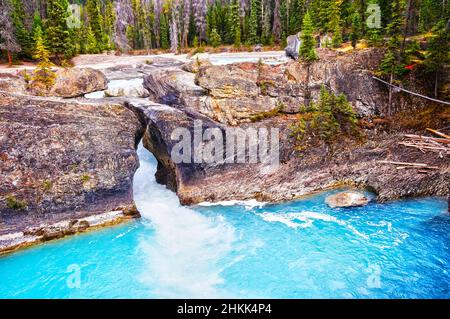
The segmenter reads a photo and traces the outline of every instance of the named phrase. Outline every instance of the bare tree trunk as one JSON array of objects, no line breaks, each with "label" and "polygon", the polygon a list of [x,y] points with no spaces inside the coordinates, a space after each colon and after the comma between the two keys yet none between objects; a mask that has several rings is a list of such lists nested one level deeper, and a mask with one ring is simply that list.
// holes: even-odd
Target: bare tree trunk
[{"label": "bare tree trunk", "polygon": [[438,82],[439,72],[440,71],[436,70],[435,77],[435,89],[434,91],[435,97],[438,97]]},{"label": "bare tree trunk", "polygon": [[308,62],[307,65],[307,78],[306,89],[304,102],[306,107],[309,107],[311,98],[311,93],[309,85],[310,81],[310,69],[311,63]]},{"label": "bare tree trunk", "polygon": [[8,60],[8,64],[11,68],[12,66],[12,56],[11,51],[8,50],[7,52]]},{"label": "bare tree trunk", "polygon": [[388,116],[390,117],[392,114],[391,110],[392,108],[392,95],[393,87],[391,86],[393,82],[393,71],[391,71],[390,78],[389,84],[390,82],[389,90],[389,94],[388,111]]},{"label": "bare tree trunk", "polygon": [[401,52],[401,55],[403,55],[405,47],[407,35],[408,33],[409,22],[413,5],[412,6],[412,1],[414,0],[408,0],[407,14],[405,23],[404,28],[403,35],[403,39],[400,52]]}]

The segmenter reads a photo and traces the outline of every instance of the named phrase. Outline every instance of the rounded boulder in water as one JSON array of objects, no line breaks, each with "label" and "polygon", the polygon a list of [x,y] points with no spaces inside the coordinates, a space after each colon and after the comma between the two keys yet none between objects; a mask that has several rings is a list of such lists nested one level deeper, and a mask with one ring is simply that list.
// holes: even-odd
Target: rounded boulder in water
[{"label": "rounded boulder in water", "polygon": [[355,207],[364,206],[369,203],[369,199],[363,194],[356,192],[342,192],[337,194],[328,196],[325,200],[326,204],[332,208],[344,207]]}]

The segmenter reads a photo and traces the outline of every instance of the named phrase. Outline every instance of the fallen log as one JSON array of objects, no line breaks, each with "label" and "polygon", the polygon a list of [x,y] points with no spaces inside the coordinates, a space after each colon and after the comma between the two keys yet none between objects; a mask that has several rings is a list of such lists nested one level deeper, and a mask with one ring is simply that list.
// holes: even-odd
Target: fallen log
[{"label": "fallen log", "polygon": [[440,132],[439,131],[428,128],[426,130],[436,135],[444,138],[448,140],[450,140],[450,136]]}]

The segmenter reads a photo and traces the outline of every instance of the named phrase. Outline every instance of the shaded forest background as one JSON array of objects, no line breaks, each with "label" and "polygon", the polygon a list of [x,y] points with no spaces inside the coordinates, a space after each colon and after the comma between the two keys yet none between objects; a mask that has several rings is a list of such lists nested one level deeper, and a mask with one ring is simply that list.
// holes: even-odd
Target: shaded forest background
[{"label": "shaded forest background", "polygon": [[75,55],[88,53],[93,54],[113,50],[117,53],[161,51],[168,50],[177,53],[193,48],[194,52],[202,52],[206,46],[211,47],[227,46],[242,50],[251,50],[257,45],[284,48],[287,36],[301,32],[300,59],[310,62],[317,58],[315,50],[317,36],[328,39],[325,45],[331,48],[339,48],[345,43],[355,47],[361,43],[365,46],[379,46],[387,49],[380,67],[380,75],[391,83],[400,82],[405,75],[416,69],[429,78],[433,79],[435,96],[439,96],[439,88],[448,68],[449,54],[449,29],[450,7],[447,0],[72,0],[0,0],[0,39],[1,59],[10,64],[34,60],[39,61],[45,79],[53,63],[65,65]]}]

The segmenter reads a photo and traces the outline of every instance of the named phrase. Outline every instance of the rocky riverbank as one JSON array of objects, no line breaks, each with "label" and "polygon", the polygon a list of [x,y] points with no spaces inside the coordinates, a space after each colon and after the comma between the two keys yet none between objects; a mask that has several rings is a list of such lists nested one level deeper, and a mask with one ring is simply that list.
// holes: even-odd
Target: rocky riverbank
[{"label": "rocky riverbank", "polygon": [[[153,153],[158,161],[157,181],[175,191],[183,204],[190,205],[208,201],[241,200],[281,201],[294,199],[315,192],[344,185],[367,188],[377,193],[379,202],[414,196],[448,196],[450,185],[450,166],[447,153],[439,156],[399,145],[404,137],[405,130],[388,131],[370,120],[386,111],[387,89],[371,78],[382,54],[377,50],[360,50],[350,55],[322,49],[320,59],[310,67],[292,61],[276,65],[254,62],[217,65],[196,58],[187,63],[165,57],[131,63],[119,62],[76,71],[59,80],[64,92],[57,97],[32,97],[22,76],[10,73],[0,77],[0,141],[0,251],[7,251],[140,216],[133,204],[132,179],[139,164],[136,152],[137,145],[143,136],[144,146]],[[226,132],[230,129],[277,129],[279,133],[279,166],[261,162],[238,164],[234,162],[194,162],[178,163],[173,160],[172,151],[177,142],[172,133],[178,128],[195,135],[195,123],[200,121],[203,129],[212,128],[224,135],[223,146],[227,144]],[[300,106],[308,100],[317,100],[322,84],[334,93],[344,93],[361,119],[368,119],[371,124],[363,129],[364,138],[360,141],[342,140],[332,152],[323,143],[300,151],[292,135],[292,125],[296,123]],[[89,99],[81,97],[84,93],[106,89],[106,81],[135,79],[143,78],[143,87],[138,89],[150,98],[133,98],[126,96],[130,90],[116,90],[118,98]],[[385,161],[424,163],[436,168],[425,171],[419,168],[398,169]],[[423,101],[399,95],[394,101],[397,106],[407,103],[423,106]],[[211,136],[199,142],[204,147],[212,146]]]},{"label": "rocky riverbank", "polygon": [[[0,236],[17,232],[32,233],[35,228],[42,229],[38,233],[44,234],[49,226],[63,221],[71,224],[71,228],[84,218],[109,212],[118,212],[111,221],[115,220],[120,214],[124,216],[139,215],[134,207],[132,187],[133,176],[139,164],[135,149],[143,132],[143,126],[133,112],[119,104],[104,103],[100,104],[71,101],[54,100],[47,98],[16,96],[4,93],[0,93],[0,224]],[[66,229],[66,233],[70,233],[72,229]]]}]

